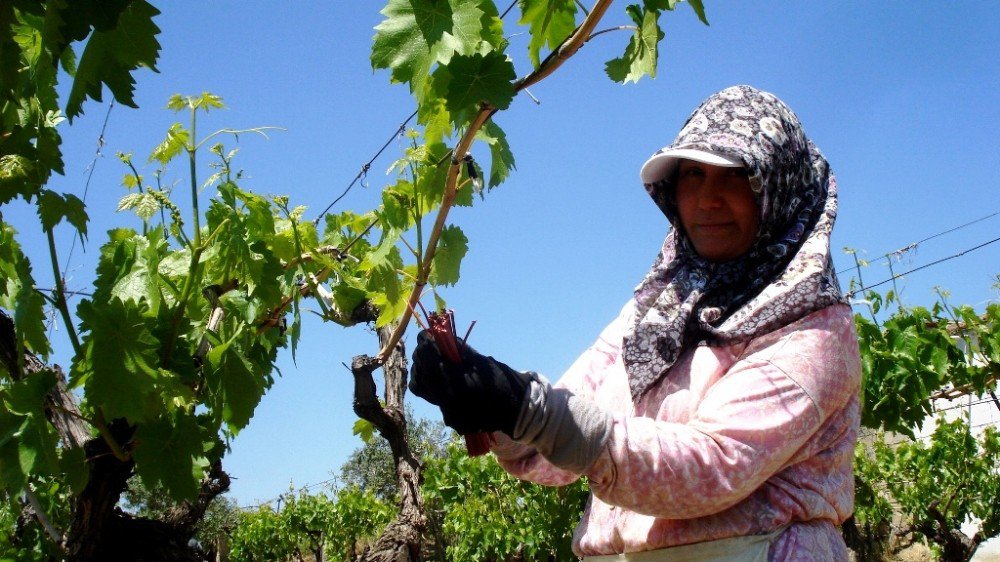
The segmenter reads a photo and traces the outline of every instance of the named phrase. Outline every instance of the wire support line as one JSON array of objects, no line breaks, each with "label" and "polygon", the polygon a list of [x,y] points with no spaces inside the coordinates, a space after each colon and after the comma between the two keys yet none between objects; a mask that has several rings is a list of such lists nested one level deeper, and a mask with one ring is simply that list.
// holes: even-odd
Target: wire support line
[{"label": "wire support line", "polygon": [[852,298],[858,294],[893,281],[897,279],[916,272],[939,264],[965,255],[969,253],[1000,241],[1000,236],[991,240],[949,256],[934,261],[898,274],[894,274],[889,278],[876,283],[859,288],[846,294],[846,298]]},{"label": "wire support line", "polygon": [[[920,245],[931,240],[962,229],[991,218],[1000,215],[1000,210],[996,210],[986,215],[968,222],[931,235],[893,251],[887,252],[871,261],[877,261],[895,256],[900,256],[907,252],[915,249]],[[838,275],[855,270],[857,266],[849,266],[837,272]]]},{"label": "wire support line", "polygon": [[993,403],[993,398],[986,398],[970,402],[954,405],[942,408],[935,408],[934,412],[937,413],[959,409],[965,409],[984,404],[989,404]]},{"label": "wire support line", "polygon": [[504,19],[517,3],[517,0],[513,0],[510,4],[503,12],[500,16],[500,19]]},{"label": "wire support line", "polygon": [[256,510],[267,505],[280,501],[285,497],[292,496],[304,491],[334,483],[339,479],[336,475],[330,478],[319,482],[311,483],[278,495],[268,500],[262,501],[254,504],[243,506],[240,509],[244,511]]},{"label": "wire support line", "polygon": [[[69,296],[80,296],[93,297],[93,293],[85,291],[73,291],[65,290],[62,294]],[[51,293],[55,293],[57,290],[53,288],[47,288],[35,286],[34,290],[42,292]]]},{"label": "wire support line", "polygon": [[[88,173],[84,186],[82,197],[82,201],[85,205],[96,165],[98,161],[103,155],[103,148],[105,144],[105,135],[112,110],[114,106],[114,99],[112,98],[109,104],[97,143],[97,146],[94,157],[87,169]],[[64,278],[71,262],[78,237],[74,235],[68,254],[65,259],[61,275]]]},{"label": "wire support line", "polygon": [[358,173],[343,192],[331,203],[324,209],[314,221],[316,226],[340,200],[347,195],[357,182],[366,176],[372,165],[396,138],[404,132],[407,125],[417,114],[417,110],[414,110],[399,126],[393,134],[368,162],[363,165]]},{"label": "wire support line", "polygon": [[[918,435],[914,440],[907,437],[893,441],[884,441],[885,445],[895,448],[903,444],[930,441],[933,437],[933,432],[926,435]],[[992,420],[968,426],[969,431],[989,426],[996,427],[1000,426],[1000,421],[996,420]]]}]

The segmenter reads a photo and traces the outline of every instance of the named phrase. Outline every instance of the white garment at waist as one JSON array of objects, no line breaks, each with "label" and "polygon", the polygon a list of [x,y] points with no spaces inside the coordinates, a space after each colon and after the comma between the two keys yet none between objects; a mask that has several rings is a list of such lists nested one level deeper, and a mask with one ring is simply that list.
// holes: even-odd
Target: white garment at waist
[{"label": "white garment at waist", "polygon": [[784,526],[768,534],[734,537],[642,552],[584,557],[582,562],[766,562],[771,544],[788,526]]}]

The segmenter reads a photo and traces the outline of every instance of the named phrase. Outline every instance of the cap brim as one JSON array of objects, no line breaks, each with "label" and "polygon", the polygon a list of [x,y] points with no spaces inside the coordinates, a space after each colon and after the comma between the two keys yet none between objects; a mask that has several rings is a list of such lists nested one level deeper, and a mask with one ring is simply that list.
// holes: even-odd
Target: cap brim
[{"label": "cap brim", "polygon": [[682,148],[665,149],[655,154],[645,162],[640,171],[640,178],[644,184],[650,184],[659,181],[671,175],[681,159],[693,160],[707,164],[724,167],[743,167],[743,161],[725,155],[700,149]]}]

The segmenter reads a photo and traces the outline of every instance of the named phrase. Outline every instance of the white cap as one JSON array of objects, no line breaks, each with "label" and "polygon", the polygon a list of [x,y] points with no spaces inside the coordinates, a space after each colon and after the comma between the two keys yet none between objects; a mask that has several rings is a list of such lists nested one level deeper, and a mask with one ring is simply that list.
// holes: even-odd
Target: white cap
[{"label": "white cap", "polygon": [[661,180],[670,176],[678,165],[680,159],[687,159],[722,167],[744,167],[742,160],[715,152],[694,148],[664,148],[648,159],[641,168],[640,175],[643,184],[650,184]]}]

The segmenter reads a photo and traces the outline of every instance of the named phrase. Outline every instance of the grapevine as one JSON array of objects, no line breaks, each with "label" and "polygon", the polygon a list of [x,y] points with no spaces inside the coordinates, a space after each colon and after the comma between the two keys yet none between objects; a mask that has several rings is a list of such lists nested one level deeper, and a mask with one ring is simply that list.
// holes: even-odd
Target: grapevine
[{"label": "grapevine", "polygon": [[[88,99],[101,100],[106,86],[117,102],[133,107],[134,71],[154,67],[159,53],[157,9],[145,0],[128,0],[109,6],[96,0],[74,2],[18,2],[0,7],[0,206],[18,198],[36,207],[56,285],[50,295],[37,290],[32,265],[12,227],[0,220],[0,307],[5,311],[0,396],[0,469],[8,498],[24,498],[34,521],[44,527],[50,553],[74,560],[109,558],[143,549],[153,559],[186,542],[184,525],[158,520],[164,542],[146,541],[116,508],[132,474],[186,506],[186,517],[196,517],[229,484],[220,464],[234,436],[247,426],[264,394],[274,383],[274,363],[281,349],[297,352],[303,299],[312,299],[324,319],[346,326],[373,322],[381,340],[378,353],[354,358],[355,409],[391,443],[401,484],[400,514],[372,549],[371,560],[399,548],[419,550],[422,502],[417,485],[421,468],[405,441],[403,403],[407,367],[401,338],[426,291],[456,285],[468,241],[459,227],[448,222],[449,209],[502,184],[514,167],[513,155],[495,118],[524,89],[548,77],[592,37],[611,0],[598,0],[579,22],[576,1],[521,0],[521,24],[528,28],[531,73],[517,78],[498,7],[490,0],[388,0],[372,44],[372,67],[387,70],[393,82],[406,83],[416,102],[417,130],[406,133],[413,143],[396,165],[397,180],[383,189],[381,206],[366,212],[339,211],[311,221],[285,197],[264,197],[243,186],[235,155],[219,141],[242,132],[265,133],[267,128],[223,129],[198,137],[208,113],[224,104],[212,93],[172,96],[166,106],[188,119],[174,124],[144,162],[122,153],[125,193],[117,209],[135,215],[102,244],[92,293],[72,311],[59,272],[55,229],[66,226],[87,237],[88,212],[82,199],[47,188],[51,174],[62,172],[59,125],[79,115]],[[608,62],[608,76],[622,83],[656,71],[660,13],[675,9],[676,0],[646,0],[625,10],[637,24],[623,56]],[[44,325],[46,305],[57,311],[74,352],[67,378],[55,367]],[[185,167],[190,198],[187,212],[159,182],[171,166]],[[474,142],[487,144],[492,158],[488,175],[467,158]],[[73,77],[63,114],[55,87],[59,69]],[[60,503],[42,482],[67,482],[70,496]],[[382,367],[386,384],[384,401],[375,398],[372,371]],[[206,175],[197,166],[207,149],[217,171]],[[700,0],[689,3],[704,21]]]}]

